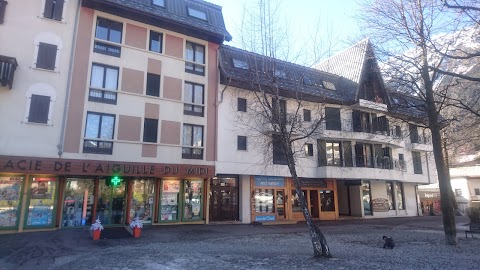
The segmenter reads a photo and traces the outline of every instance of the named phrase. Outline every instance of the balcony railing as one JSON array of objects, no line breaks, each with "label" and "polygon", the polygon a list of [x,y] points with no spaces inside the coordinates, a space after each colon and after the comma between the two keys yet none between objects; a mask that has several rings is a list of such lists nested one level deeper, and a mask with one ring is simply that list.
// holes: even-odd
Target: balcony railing
[{"label": "balcony railing", "polygon": [[9,57],[0,55],[0,83],[2,87],[8,86],[10,90],[13,86],[14,73],[18,65],[16,59],[12,57]]}]

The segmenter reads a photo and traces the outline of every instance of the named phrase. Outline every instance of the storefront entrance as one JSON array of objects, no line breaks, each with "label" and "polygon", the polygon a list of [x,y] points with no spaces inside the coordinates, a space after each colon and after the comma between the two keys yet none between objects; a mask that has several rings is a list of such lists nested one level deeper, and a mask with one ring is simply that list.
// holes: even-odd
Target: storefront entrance
[{"label": "storefront entrance", "polygon": [[209,221],[235,221],[239,220],[238,190],[238,178],[221,178],[217,177],[212,179],[211,184],[210,198]]},{"label": "storefront entrance", "polygon": [[112,181],[108,181],[105,179],[99,179],[99,190],[98,192],[99,196],[97,204],[97,209],[96,213],[97,217],[101,220],[102,224],[106,225],[123,224],[125,223],[125,184],[123,181],[117,182]]}]

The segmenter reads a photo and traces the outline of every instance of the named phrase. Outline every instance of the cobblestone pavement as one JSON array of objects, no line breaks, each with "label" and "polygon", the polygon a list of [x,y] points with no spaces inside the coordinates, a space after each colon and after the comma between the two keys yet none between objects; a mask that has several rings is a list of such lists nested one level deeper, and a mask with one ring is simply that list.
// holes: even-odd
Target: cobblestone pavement
[{"label": "cobblestone pavement", "polygon": [[[332,221],[323,221],[318,224],[327,238],[334,258],[317,260],[312,259],[312,246],[308,236],[305,224],[266,226],[238,225],[198,225],[152,226],[143,228],[141,238],[103,239],[96,241],[91,240],[88,230],[78,229],[68,229],[58,231],[0,235],[0,269],[123,269],[319,269],[477,269],[480,264],[480,257],[478,253],[480,246],[480,235],[466,239],[464,231],[469,220],[464,217],[457,217],[457,227],[459,244],[455,247],[445,245],[441,216],[425,217]],[[382,235],[389,235],[395,239],[396,247],[392,250],[383,249]]]}]

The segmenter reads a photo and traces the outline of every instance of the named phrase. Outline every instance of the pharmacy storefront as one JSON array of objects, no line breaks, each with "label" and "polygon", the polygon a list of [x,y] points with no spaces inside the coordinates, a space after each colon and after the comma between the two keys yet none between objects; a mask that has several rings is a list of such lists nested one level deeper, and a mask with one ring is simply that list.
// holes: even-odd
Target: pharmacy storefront
[{"label": "pharmacy storefront", "polygon": [[151,164],[82,160],[72,160],[0,156],[0,232],[20,232],[26,230],[65,228],[88,226],[97,218],[106,226],[123,226],[136,217],[140,218],[144,224],[162,224],[205,223],[206,191],[210,178],[214,176],[214,166],[209,166],[178,164]]}]

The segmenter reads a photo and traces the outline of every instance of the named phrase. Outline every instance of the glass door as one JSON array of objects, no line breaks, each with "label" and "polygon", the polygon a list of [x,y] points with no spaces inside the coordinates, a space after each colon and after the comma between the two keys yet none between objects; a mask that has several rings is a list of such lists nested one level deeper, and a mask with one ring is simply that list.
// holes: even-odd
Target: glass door
[{"label": "glass door", "polygon": [[319,195],[317,190],[311,190],[309,191],[310,201],[310,210],[312,218],[319,218],[319,200],[318,195]]},{"label": "glass door", "polygon": [[211,183],[210,200],[210,206],[209,216],[210,221],[235,221],[239,219],[238,191],[237,178],[213,178]]},{"label": "glass door", "polygon": [[99,196],[97,204],[97,217],[101,220],[102,224],[106,225],[113,224],[125,224],[125,210],[124,206],[125,198],[125,185],[123,180],[117,185],[107,185],[107,179],[99,179]]},{"label": "glass door", "polygon": [[162,180],[160,203],[160,212],[159,221],[165,222],[172,221],[178,221],[180,185],[180,180]]},{"label": "glass door", "polygon": [[371,199],[370,192],[370,182],[366,181],[365,180],[362,184],[363,205],[364,211],[364,215],[372,215]]},{"label": "glass door", "polygon": [[94,179],[67,178],[66,181],[63,203],[62,220],[62,227],[73,227],[90,225],[92,222],[92,214],[94,199]]},{"label": "glass door", "polygon": [[285,205],[284,194],[284,190],[276,190],[275,196],[275,200],[276,210],[277,219],[285,219]]},{"label": "glass door", "polygon": [[55,224],[56,200],[57,178],[41,177],[32,177],[31,180],[28,201],[28,211],[26,220],[26,228],[45,227],[53,227]]},{"label": "glass door", "polygon": [[155,180],[151,179],[135,179],[132,184],[133,190],[132,198],[130,202],[130,218],[129,222],[137,217],[141,219],[144,224],[151,224],[154,205],[155,185]]}]

